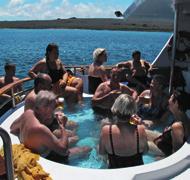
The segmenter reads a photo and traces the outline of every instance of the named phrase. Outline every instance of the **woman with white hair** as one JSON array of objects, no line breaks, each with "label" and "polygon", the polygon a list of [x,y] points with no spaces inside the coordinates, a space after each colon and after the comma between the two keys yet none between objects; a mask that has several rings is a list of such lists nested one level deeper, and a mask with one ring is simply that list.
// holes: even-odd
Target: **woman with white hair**
[{"label": "woman with white hair", "polygon": [[108,80],[105,69],[103,65],[103,63],[107,61],[107,56],[106,49],[102,48],[98,48],[94,50],[93,54],[93,58],[94,62],[89,66],[88,74],[89,84],[89,92],[90,94],[94,94],[99,84]]},{"label": "woman with white hair", "polygon": [[108,155],[109,164],[109,168],[118,168],[134,166],[141,165],[143,164],[142,154],[148,150],[147,136],[146,135],[144,126],[140,125],[139,118],[136,114],[137,106],[135,100],[130,96],[126,94],[121,94],[115,101],[111,109],[112,112],[115,119],[115,124],[106,125],[102,127],[99,146],[99,153],[103,155]]}]

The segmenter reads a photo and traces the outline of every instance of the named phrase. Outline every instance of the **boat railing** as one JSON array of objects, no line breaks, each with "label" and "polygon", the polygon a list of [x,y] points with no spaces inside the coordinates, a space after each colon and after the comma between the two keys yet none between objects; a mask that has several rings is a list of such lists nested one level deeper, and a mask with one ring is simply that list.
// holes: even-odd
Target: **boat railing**
[{"label": "boat railing", "polygon": [[[25,94],[31,90],[32,88],[33,87],[28,87],[28,88],[17,93],[14,93],[14,88],[19,85],[24,84],[24,83],[32,80],[30,77],[26,77],[24,78],[19,80],[15,82],[8,84],[1,88],[0,89],[0,97],[2,97],[3,99],[4,94],[5,96],[7,92],[10,92],[10,96],[9,94],[8,97],[4,96],[6,97],[4,101],[2,99],[3,103],[2,101],[0,105],[0,110],[3,111],[2,109],[9,103],[11,102],[12,106],[10,107],[15,107],[17,103],[24,99],[25,96],[23,95]],[[1,115],[3,114],[2,112]]]},{"label": "boat railing", "polygon": [[[89,65],[73,65],[75,66],[69,65],[71,66],[68,65],[64,67],[67,69],[69,69],[73,70],[74,75],[78,75],[76,74],[78,73],[82,75],[87,75],[88,73],[88,71]],[[113,66],[111,65],[106,65],[105,67],[106,71],[108,71],[109,72]]]},{"label": "boat railing", "polygon": [[69,66],[69,65],[64,67],[67,69],[71,69],[73,72],[75,76],[78,72],[79,73],[82,75],[85,75],[87,71],[87,69],[90,67],[88,65],[84,66],[86,65],[77,65],[73,66],[71,65]]},{"label": "boat railing", "polygon": [[7,180],[13,180],[14,178],[13,164],[12,157],[12,146],[11,139],[8,133],[4,129],[0,127],[0,135],[3,141],[3,147],[5,160],[6,174]]},{"label": "boat railing", "polygon": [[[15,82],[8,84],[1,88],[0,89],[0,97],[3,97],[8,91],[10,95],[10,97],[6,98],[4,98],[3,102],[0,103],[0,116],[5,113],[4,112],[3,108],[7,105],[8,106],[7,109],[14,108],[18,102],[23,101],[26,93],[30,91],[33,87],[33,84],[25,90],[23,90],[17,93],[14,92],[14,88],[19,85],[22,85],[27,82],[32,80],[34,80],[29,77],[25,77],[25,78],[19,80]],[[65,66],[66,69],[70,69],[72,70],[74,75],[77,76],[81,77],[84,76],[88,76],[88,70],[89,66],[87,65],[69,65]],[[108,75],[112,67],[111,65],[106,65],[108,66],[105,66],[106,71]],[[88,86],[88,82],[83,82],[86,83],[87,83]],[[85,80],[87,79],[82,79]]]}]

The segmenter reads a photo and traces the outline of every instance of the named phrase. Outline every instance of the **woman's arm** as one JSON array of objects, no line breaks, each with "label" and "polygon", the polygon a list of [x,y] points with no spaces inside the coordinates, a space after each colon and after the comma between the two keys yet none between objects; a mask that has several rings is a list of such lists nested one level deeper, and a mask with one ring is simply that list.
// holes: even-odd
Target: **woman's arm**
[{"label": "woman's arm", "polygon": [[67,71],[66,71],[64,66],[61,62],[60,60],[61,66],[62,70],[63,68],[64,75],[63,73],[62,79],[59,80],[59,85],[63,88],[65,88],[67,84],[68,75]]},{"label": "woman's arm", "polygon": [[39,61],[29,70],[28,75],[32,78],[36,78],[38,73],[40,72],[44,72],[46,70],[47,72],[46,67],[46,63],[44,59],[43,59]]}]

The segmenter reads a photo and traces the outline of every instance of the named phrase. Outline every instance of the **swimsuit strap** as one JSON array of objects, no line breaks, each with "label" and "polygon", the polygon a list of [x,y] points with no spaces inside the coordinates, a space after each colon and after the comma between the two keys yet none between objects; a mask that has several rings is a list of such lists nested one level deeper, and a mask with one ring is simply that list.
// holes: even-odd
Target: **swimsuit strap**
[{"label": "swimsuit strap", "polygon": [[140,152],[140,150],[139,147],[140,149],[139,144],[139,136],[138,127],[136,125],[136,130],[137,142],[137,154],[141,153]]},{"label": "swimsuit strap", "polygon": [[113,143],[112,132],[112,125],[110,125],[109,130],[110,142],[111,144],[112,154],[115,155]]}]

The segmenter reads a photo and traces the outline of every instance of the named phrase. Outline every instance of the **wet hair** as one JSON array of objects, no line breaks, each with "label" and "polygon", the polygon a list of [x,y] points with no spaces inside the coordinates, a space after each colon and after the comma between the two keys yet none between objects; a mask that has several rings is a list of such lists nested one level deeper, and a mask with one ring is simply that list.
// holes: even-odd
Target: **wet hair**
[{"label": "wet hair", "polygon": [[132,53],[132,57],[134,57],[136,55],[141,55],[141,52],[137,50]]},{"label": "wet hair", "polygon": [[4,68],[5,72],[6,72],[13,68],[16,68],[16,65],[11,63],[6,63],[4,66]]},{"label": "wet hair", "polygon": [[47,45],[49,46],[46,47],[46,51],[45,55],[47,59],[48,57],[50,52],[54,49],[56,49],[56,50],[59,56],[59,50],[58,45],[54,43],[51,43]]},{"label": "wet hair", "polygon": [[190,99],[190,94],[187,93],[183,91],[177,90],[176,89],[173,93],[173,102],[176,102],[177,100],[178,105],[180,110],[184,112],[188,109],[190,108],[189,97]]},{"label": "wet hair", "polygon": [[35,108],[46,107],[50,105],[51,105],[51,104],[56,102],[56,95],[52,92],[46,90],[43,90],[39,91],[39,92],[36,97],[35,104]]},{"label": "wet hair", "polygon": [[134,99],[130,96],[126,94],[121,94],[115,101],[111,109],[112,114],[117,117],[118,121],[124,121],[128,122],[128,121],[133,114],[136,114],[137,110],[137,105]]},{"label": "wet hair", "polygon": [[157,74],[153,76],[152,79],[153,80],[157,82],[158,82],[159,85],[163,87],[162,88],[163,90],[166,86],[166,80],[164,79],[166,79],[163,75]]}]

